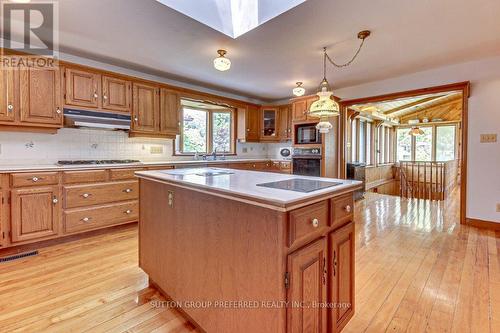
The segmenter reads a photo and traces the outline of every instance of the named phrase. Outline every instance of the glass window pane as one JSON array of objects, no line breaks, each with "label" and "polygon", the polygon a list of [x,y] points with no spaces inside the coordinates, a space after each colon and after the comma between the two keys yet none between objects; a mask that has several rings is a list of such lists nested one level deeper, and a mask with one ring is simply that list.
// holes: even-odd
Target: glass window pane
[{"label": "glass window pane", "polygon": [[436,161],[447,161],[454,160],[455,158],[456,136],[455,132],[457,127],[453,126],[438,126],[436,134]]},{"label": "glass window pane", "polygon": [[207,115],[206,111],[184,108],[183,111],[183,137],[182,144],[183,142],[182,152],[187,153],[192,153],[196,152],[203,153],[207,153]]},{"label": "glass window pane", "polygon": [[397,143],[397,148],[396,146],[397,154],[397,162],[402,161],[410,161],[411,159],[411,137],[409,133],[410,129],[406,128],[400,128],[402,129],[397,129],[397,139],[396,137]]},{"label": "glass window pane", "polygon": [[366,131],[366,122],[362,121],[364,122],[360,122],[360,135],[359,139],[360,139],[358,144],[359,150],[359,161],[360,163],[364,163],[366,162],[365,157],[366,159],[366,147],[365,143]]},{"label": "glass window pane", "polygon": [[352,162],[356,162],[357,160],[356,151],[357,153],[357,139],[356,141],[357,135],[357,119],[352,120],[352,124],[351,129],[352,127],[351,136],[351,160]]},{"label": "glass window pane", "polygon": [[227,152],[231,151],[231,112],[214,112],[212,115],[213,139],[212,147],[220,153]]},{"label": "glass window pane", "polygon": [[424,133],[415,137],[415,157],[416,161],[431,161],[432,157],[432,127],[421,127]]},{"label": "glass window pane", "polygon": [[379,159],[379,163],[381,164],[385,163],[384,156],[385,158],[385,128],[384,126],[380,126],[379,129],[379,142],[378,147],[379,155],[378,153]]},{"label": "glass window pane", "polygon": [[367,141],[366,148],[366,163],[367,165],[371,165],[372,164],[371,159],[371,133],[372,127],[371,123],[367,123],[366,132]]}]

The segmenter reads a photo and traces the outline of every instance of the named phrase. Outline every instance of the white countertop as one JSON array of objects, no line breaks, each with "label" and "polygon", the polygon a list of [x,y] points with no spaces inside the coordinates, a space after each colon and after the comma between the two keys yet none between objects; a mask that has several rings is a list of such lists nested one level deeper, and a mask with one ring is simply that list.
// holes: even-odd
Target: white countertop
[{"label": "white countertop", "polygon": [[[203,192],[212,193],[232,199],[248,202],[253,202],[260,205],[265,204],[271,208],[279,208],[279,210],[285,211],[309,204],[317,199],[323,199],[329,196],[333,196],[351,191],[359,187],[363,183],[359,181],[337,179],[320,177],[312,177],[296,175],[263,172],[217,168],[190,168],[186,169],[146,171],[135,172],[139,177],[175,185],[192,188]],[[290,179],[305,179],[318,180],[326,182],[342,183],[339,185],[306,193],[280,189],[275,189],[256,185]],[[196,174],[202,173],[209,171],[226,171],[232,174],[210,176],[201,176]]]},{"label": "white countertop", "polygon": [[[78,165],[39,164],[6,165],[0,165],[0,173],[42,171],[57,171],[81,169],[83,170],[88,169],[119,168],[147,167],[149,166],[170,165],[202,165],[230,163],[237,163],[269,161],[274,161],[277,159],[267,158],[248,158],[244,159],[232,158],[233,159],[217,160],[172,160],[158,161],[144,162],[125,164],[100,164]],[[281,160],[284,161],[291,161],[289,160]]]}]

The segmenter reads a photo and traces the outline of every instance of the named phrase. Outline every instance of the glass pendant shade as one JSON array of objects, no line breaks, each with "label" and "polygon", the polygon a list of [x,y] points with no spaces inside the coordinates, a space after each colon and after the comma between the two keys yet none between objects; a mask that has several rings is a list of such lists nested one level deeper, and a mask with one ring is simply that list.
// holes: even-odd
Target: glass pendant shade
[{"label": "glass pendant shade", "polygon": [[331,128],[332,130],[333,126],[330,122],[329,122],[327,118],[324,118],[320,120],[320,122],[316,125],[316,129],[318,129],[320,133],[328,133]]},{"label": "glass pendant shade", "polygon": [[330,90],[327,80],[323,79],[322,83],[320,85],[320,90],[317,94],[319,97],[319,99],[311,104],[308,114],[313,117],[324,118],[332,117],[340,115],[340,108],[338,103],[331,98],[333,94]]},{"label": "glass pendant shade", "polygon": [[224,50],[218,50],[219,57],[215,58],[213,62],[214,64],[215,69],[219,70],[220,71],[225,71],[229,70],[231,66],[231,62],[230,59],[226,58],[225,55],[227,52]]},{"label": "glass pendant shade", "polygon": [[292,90],[293,94],[293,95],[298,96],[303,96],[305,93],[305,89],[301,86],[302,84],[302,82],[297,82],[297,87],[296,87]]},{"label": "glass pendant shade", "polygon": [[416,136],[425,134],[424,133],[424,132],[421,128],[417,127],[412,127],[410,131],[409,130],[409,135]]}]

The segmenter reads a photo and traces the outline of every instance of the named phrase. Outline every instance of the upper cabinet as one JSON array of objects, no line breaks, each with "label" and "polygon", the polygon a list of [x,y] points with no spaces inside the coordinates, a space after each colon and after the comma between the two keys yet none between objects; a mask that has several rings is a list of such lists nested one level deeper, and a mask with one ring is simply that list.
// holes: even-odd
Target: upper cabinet
[{"label": "upper cabinet", "polygon": [[275,107],[262,107],[261,112],[261,140],[266,141],[279,141],[278,128],[278,117],[279,109]]},{"label": "upper cabinet", "polygon": [[14,111],[17,106],[14,99],[14,71],[11,69],[2,69],[2,74],[0,78],[0,122],[6,121],[7,122],[11,122],[15,120]]},{"label": "upper cabinet", "polygon": [[157,133],[159,130],[158,122],[159,118],[159,87],[155,85],[151,85],[146,83],[133,83],[133,98],[132,121],[132,126],[131,130],[136,133]]},{"label": "upper cabinet", "polygon": [[64,69],[65,85],[65,103],[68,105],[89,108],[99,108],[101,105],[101,75],[93,72],[69,68]]},{"label": "upper cabinet", "polygon": [[180,110],[181,112],[180,97],[176,91],[164,88],[160,88],[160,93],[159,121],[159,133],[167,135],[175,135],[179,134],[180,126]]},{"label": "upper cabinet", "polygon": [[60,76],[59,70],[56,68],[38,69],[31,68],[19,70],[20,90],[20,122],[25,123],[38,124],[55,125],[62,127],[63,116],[62,111],[60,93],[61,93]]},{"label": "upper cabinet", "polygon": [[252,105],[248,105],[247,107],[241,107],[237,108],[237,122],[238,140],[242,142],[258,142],[260,139],[260,128],[261,118],[260,107]]},{"label": "upper cabinet", "polygon": [[103,109],[108,110],[121,112],[125,112],[129,113],[131,109],[131,102],[132,98],[131,83],[130,81],[115,77],[106,75],[102,75],[102,105]]},{"label": "upper cabinet", "polygon": [[284,141],[291,140],[292,126],[292,117],[289,105],[279,106],[279,126],[278,124],[279,131],[279,135],[280,141]]},{"label": "upper cabinet", "polygon": [[310,107],[312,103],[318,99],[319,98],[316,95],[312,96],[308,96],[303,98],[297,99],[295,99],[292,103],[292,121],[295,122],[314,120],[314,118],[309,117],[307,114]]}]

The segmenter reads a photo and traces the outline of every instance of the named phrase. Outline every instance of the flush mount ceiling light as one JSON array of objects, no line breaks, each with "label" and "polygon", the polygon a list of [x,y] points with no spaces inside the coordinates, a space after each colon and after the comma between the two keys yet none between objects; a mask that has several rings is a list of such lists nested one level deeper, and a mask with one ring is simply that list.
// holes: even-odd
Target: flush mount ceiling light
[{"label": "flush mount ceiling light", "polygon": [[231,66],[231,62],[230,59],[226,58],[225,55],[228,51],[221,49],[220,49],[216,52],[220,55],[218,57],[214,59],[213,63],[215,68],[216,69],[220,71],[225,71],[229,70]]},{"label": "flush mount ceiling light", "polygon": [[328,133],[333,126],[331,124],[328,120],[328,118],[338,116],[340,115],[340,108],[338,103],[334,100],[332,98],[333,93],[326,78],[326,66],[327,60],[333,65],[340,68],[349,66],[358,56],[364,44],[366,38],[370,36],[371,32],[367,30],[358,33],[358,37],[361,41],[359,48],[351,59],[346,63],[342,64],[338,64],[329,57],[326,51],[326,47],[323,48],[323,70],[324,76],[320,84],[318,94],[319,99],[311,104],[308,114],[313,117],[319,118],[320,120],[316,127],[321,133]]},{"label": "flush mount ceiling light", "polygon": [[305,90],[302,86],[303,82],[296,82],[296,86],[293,90],[292,89],[293,95],[298,96],[303,96],[305,94]]},{"label": "flush mount ceiling light", "polygon": [[216,30],[234,39],[254,29],[268,21],[301,4],[307,0],[205,0],[201,1],[171,0],[156,0],[159,2],[191,18]]}]

